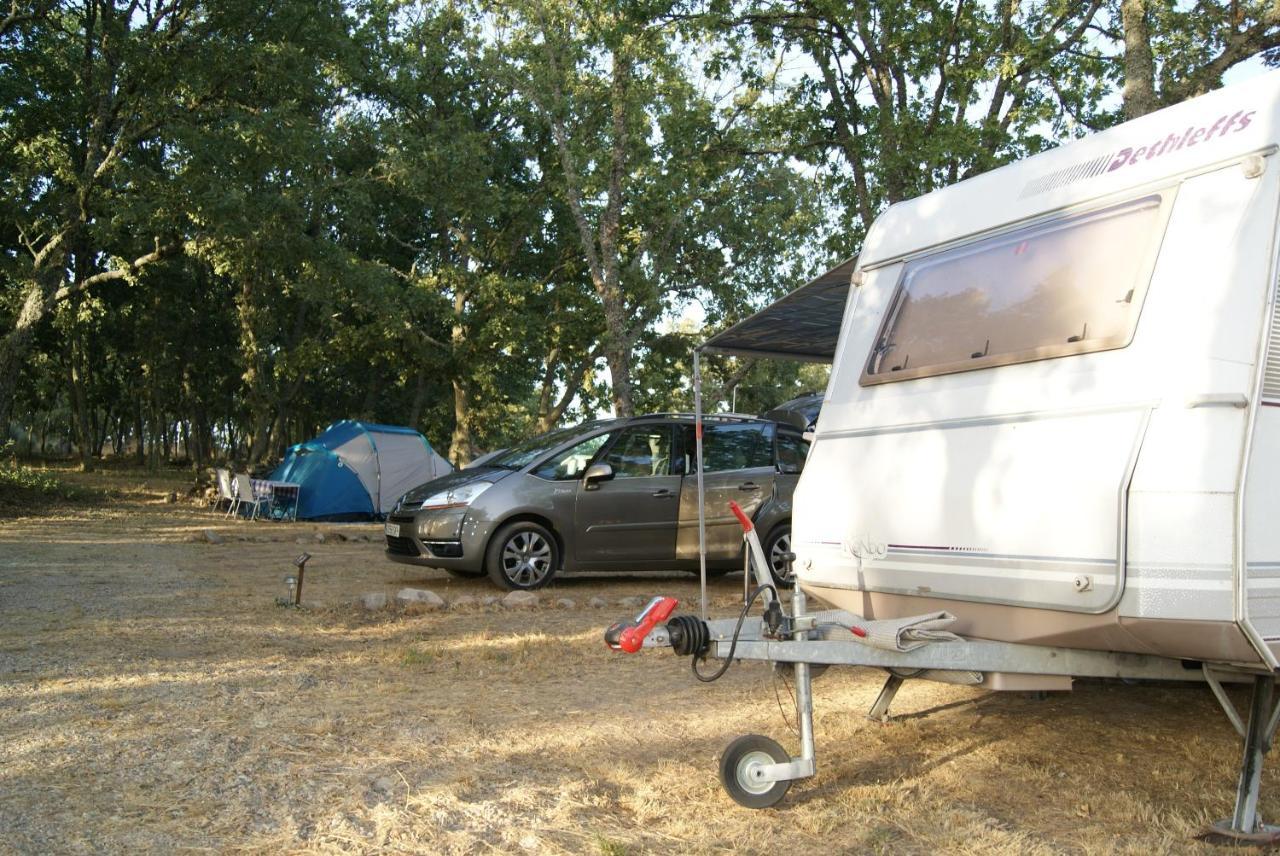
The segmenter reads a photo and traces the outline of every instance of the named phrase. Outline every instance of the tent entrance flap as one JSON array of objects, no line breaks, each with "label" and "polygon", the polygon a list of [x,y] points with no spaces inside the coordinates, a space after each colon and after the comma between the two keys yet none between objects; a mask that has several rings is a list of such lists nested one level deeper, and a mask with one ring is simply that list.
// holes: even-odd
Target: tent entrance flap
[{"label": "tent entrance flap", "polygon": [[826,363],[833,363],[857,259],[854,257],[839,264],[755,314],[715,335],[693,350],[693,375],[695,418],[697,494],[700,573],[700,614],[704,621],[707,617],[705,507],[702,435],[701,357],[702,353]]}]

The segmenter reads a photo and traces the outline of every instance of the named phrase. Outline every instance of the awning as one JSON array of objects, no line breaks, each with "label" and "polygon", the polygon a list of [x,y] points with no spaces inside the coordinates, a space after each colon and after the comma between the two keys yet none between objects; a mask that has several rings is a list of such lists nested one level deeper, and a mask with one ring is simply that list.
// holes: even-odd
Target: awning
[{"label": "awning", "polygon": [[851,279],[857,262],[855,257],[840,264],[760,311],[710,338],[698,348],[703,352],[751,357],[764,357],[828,363],[833,362]]}]

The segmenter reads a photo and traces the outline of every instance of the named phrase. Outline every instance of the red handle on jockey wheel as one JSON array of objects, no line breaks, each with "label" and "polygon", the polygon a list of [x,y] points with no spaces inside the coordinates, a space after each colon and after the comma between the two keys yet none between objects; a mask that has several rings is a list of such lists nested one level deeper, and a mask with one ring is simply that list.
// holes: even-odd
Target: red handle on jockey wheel
[{"label": "red handle on jockey wheel", "polygon": [[754,527],[751,520],[737,503],[731,500],[729,503],[730,510],[738,520],[743,528],[744,532],[751,532]]},{"label": "red handle on jockey wheel", "polygon": [[653,598],[635,618],[629,621],[617,622],[605,630],[605,643],[614,650],[632,653],[639,651],[646,637],[658,624],[667,620],[680,602],[674,597],[657,596]]}]

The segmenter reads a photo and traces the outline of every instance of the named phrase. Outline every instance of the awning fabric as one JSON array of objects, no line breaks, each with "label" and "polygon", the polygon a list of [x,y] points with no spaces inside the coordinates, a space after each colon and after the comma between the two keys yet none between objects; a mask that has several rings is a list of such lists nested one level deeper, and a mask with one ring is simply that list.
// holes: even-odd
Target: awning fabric
[{"label": "awning fabric", "polygon": [[746,319],[708,339],[700,348],[703,352],[751,357],[765,357],[817,362],[833,362],[851,279],[857,263],[856,257],[842,263]]}]

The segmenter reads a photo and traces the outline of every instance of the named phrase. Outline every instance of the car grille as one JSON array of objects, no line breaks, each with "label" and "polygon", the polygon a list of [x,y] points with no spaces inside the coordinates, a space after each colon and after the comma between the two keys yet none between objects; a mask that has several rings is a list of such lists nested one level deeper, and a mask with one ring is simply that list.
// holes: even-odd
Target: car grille
[{"label": "car grille", "polygon": [[419,556],[420,552],[417,546],[411,538],[390,536],[386,536],[387,546],[387,552],[398,555],[409,556]]}]

